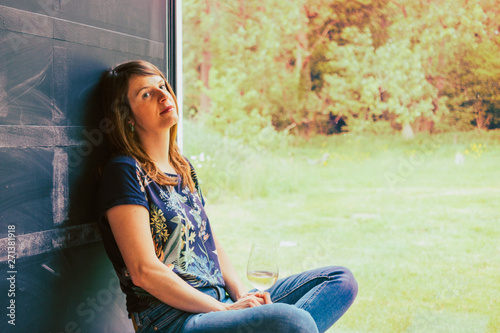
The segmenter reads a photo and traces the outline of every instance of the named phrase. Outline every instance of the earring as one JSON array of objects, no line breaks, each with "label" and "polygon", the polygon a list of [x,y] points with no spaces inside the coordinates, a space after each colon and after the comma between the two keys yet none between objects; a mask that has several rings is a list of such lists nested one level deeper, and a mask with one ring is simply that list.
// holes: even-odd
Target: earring
[{"label": "earring", "polygon": [[132,133],[136,132],[135,131],[135,129],[134,124],[129,123],[129,128]]}]

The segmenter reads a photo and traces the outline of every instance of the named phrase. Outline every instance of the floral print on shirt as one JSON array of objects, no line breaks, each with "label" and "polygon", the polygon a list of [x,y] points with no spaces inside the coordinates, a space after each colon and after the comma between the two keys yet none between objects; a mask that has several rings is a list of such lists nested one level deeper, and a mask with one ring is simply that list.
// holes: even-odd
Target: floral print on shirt
[{"label": "floral print on shirt", "polygon": [[[219,263],[216,248],[213,239],[209,222],[204,209],[199,187],[192,193],[187,185],[180,191],[181,186],[162,186],[149,179],[137,164],[137,175],[138,185],[145,194],[149,203],[150,221],[150,227],[156,255],[160,261],[169,266],[173,264],[173,271],[193,287],[224,286],[224,282]],[[135,292],[143,298],[148,298],[154,302],[150,295],[140,288],[134,288]],[[182,182],[179,176],[178,183]]]}]

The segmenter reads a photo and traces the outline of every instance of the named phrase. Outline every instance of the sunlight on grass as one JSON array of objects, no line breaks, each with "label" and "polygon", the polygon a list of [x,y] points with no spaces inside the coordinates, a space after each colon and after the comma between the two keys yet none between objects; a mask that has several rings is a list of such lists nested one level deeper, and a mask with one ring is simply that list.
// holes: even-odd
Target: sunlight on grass
[{"label": "sunlight on grass", "polygon": [[[500,178],[497,173],[500,162],[500,132],[451,134],[419,137],[412,141],[404,141],[398,137],[388,137],[340,135],[331,137],[319,136],[306,141],[294,137],[283,141],[246,144],[223,137],[188,121],[186,125],[185,155],[198,157],[204,152],[204,160],[197,168],[207,202],[207,210],[213,226],[246,284],[245,267],[251,243],[259,239],[288,245],[279,248],[280,277],[311,268],[327,265],[342,265],[351,268],[359,283],[359,295],[353,306],[331,331],[347,332],[497,332],[500,325],[500,239],[498,203],[500,199]],[[457,161],[457,153],[464,154]]]}]

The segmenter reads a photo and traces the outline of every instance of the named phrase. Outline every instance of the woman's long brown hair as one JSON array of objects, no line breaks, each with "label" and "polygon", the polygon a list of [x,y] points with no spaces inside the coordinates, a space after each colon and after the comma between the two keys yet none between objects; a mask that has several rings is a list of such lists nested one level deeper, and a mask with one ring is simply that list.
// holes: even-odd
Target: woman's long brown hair
[{"label": "woman's long brown hair", "polygon": [[[136,159],[141,167],[151,179],[161,185],[168,185],[173,186],[177,185],[177,178],[169,177],[159,169],[143,148],[135,132],[131,131],[128,125],[128,121],[132,115],[132,111],[127,96],[129,86],[128,83],[131,76],[136,75],[141,75],[145,76],[154,75],[158,75],[162,77],[166,84],[168,90],[174,99],[177,112],[179,112],[176,98],[173,91],[162,72],[155,66],[148,62],[140,60],[136,60],[121,64],[107,71],[102,76],[98,88],[101,99],[101,106],[103,119],[110,119],[113,125],[113,130],[108,133],[111,152],[113,155],[122,154],[130,156]],[[192,192],[195,188],[191,173],[191,169],[189,163],[181,154],[176,141],[177,129],[177,123],[170,128],[169,153],[169,160],[172,166],[181,177],[182,181],[182,186],[188,186]]]}]

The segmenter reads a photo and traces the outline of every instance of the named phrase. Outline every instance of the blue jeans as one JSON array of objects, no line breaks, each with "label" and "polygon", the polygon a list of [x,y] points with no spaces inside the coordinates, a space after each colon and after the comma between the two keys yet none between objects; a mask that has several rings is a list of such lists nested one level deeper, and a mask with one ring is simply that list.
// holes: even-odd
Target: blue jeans
[{"label": "blue jeans", "polygon": [[[240,310],[225,311],[195,314],[184,312],[163,304],[154,307],[137,314],[133,314],[139,326],[137,332],[143,333],[156,332],[197,333],[227,333],[231,332],[240,333],[282,333],[302,332],[307,333],[324,332],[338,320],[347,310],[353,302],[357,294],[357,284],[352,274],[348,269],[343,267],[334,266],[316,269],[278,280],[276,284],[268,290],[274,303]],[[201,288],[200,290],[222,302],[229,303],[233,302],[222,288]]]}]

